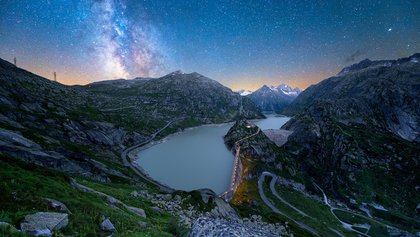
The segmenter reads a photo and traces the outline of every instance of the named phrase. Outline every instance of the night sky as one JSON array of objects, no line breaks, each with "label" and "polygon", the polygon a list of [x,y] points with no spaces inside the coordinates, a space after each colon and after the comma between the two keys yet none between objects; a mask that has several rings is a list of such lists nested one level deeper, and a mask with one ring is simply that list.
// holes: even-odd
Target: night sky
[{"label": "night sky", "polygon": [[373,1],[367,0],[342,1],[248,0],[227,1],[173,0],[90,0],[0,0],[0,57],[9,61],[16,57],[19,66],[51,79],[55,70],[59,81],[65,84],[83,84],[106,79],[162,76],[172,71],[198,72],[234,89],[256,89],[264,84],[275,85],[285,83],[303,88],[335,74],[343,67],[363,59],[393,59],[407,56],[420,51],[420,0]]}]

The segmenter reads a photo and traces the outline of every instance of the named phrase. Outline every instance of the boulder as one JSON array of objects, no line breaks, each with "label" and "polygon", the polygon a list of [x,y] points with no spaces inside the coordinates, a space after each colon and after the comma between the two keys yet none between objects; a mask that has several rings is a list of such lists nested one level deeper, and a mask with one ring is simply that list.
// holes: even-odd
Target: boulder
[{"label": "boulder", "polygon": [[111,203],[109,204],[114,204],[119,203],[119,201],[113,197],[109,196],[107,196],[107,202]]},{"label": "boulder", "polygon": [[146,214],[144,210],[140,208],[129,206],[128,205],[127,209],[132,212],[136,214],[141,217],[146,218]]},{"label": "boulder", "polygon": [[214,202],[216,205],[212,210],[211,212],[211,216],[217,218],[234,219],[238,219],[238,216],[235,210],[227,203],[222,199],[220,198],[216,198],[215,197]]},{"label": "boulder", "polygon": [[212,190],[208,189],[200,189],[196,191],[199,191],[201,196],[204,203],[208,203],[211,198],[217,197],[216,192],[215,194]]},{"label": "boulder", "polygon": [[27,215],[21,223],[21,230],[29,234],[37,236],[51,236],[53,230],[58,230],[68,225],[68,214],[64,213],[48,212],[38,212],[34,214]]},{"label": "boulder", "polygon": [[50,198],[46,198],[44,199],[48,201],[49,202],[50,202],[51,207],[59,211],[71,213],[65,204],[62,203],[56,200]]},{"label": "boulder", "polygon": [[163,210],[161,208],[154,206],[150,208],[152,209],[152,210],[158,213],[163,213]]},{"label": "boulder", "polygon": [[138,197],[139,195],[140,194],[136,191],[133,191],[129,194],[134,197]]},{"label": "boulder", "polygon": [[114,226],[111,221],[110,221],[109,218],[106,219],[100,224],[101,231],[102,230],[109,232],[115,232],[116,230]]}]

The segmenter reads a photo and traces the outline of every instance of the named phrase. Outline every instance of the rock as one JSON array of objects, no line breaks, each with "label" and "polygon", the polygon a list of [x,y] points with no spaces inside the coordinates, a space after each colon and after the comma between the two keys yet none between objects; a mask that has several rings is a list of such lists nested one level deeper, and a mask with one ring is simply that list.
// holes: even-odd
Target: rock
[{"label": "rock", "polygon": [[21,146],[28,148],[34,148],[39,149],[40,147],[39,145],[31,140],[30,140],[15,132],[8,130],[0,128],[0,140],[4,141],[4,142]]},{"label": "rock", "polygon": [[167,194],[163,196],[163,199],[166,201],[168,201],[172,199],[172,195],[171,194]]},{"label": "rock", "polygon": [[141,217],[146,218],[146,214],[144,210],[140,208],[130,206],[129,205],[128,210],[140,216]]},{"label": "rock", "polygon": [[178,195],[174,195],[176,196],[174,198],[175,202],[180,203],[182,201],[182,197]]},{"label": "rock", "polygon": [[21,223],[21,230],[29,234],[37,236],[43,235],[47,236],[51,236],[52,230],[58,230],[64,227],[68,224],[68,214],[64,213],[48,212],[38,212],[38,213],[27,215]]},{"label": "rock", "polygon": [[107,218],[100,224],[101,231],[102,230],[109,232],[115,232],[116,230],[114,226],[111,221]]},{"label": "rock", "polygon": [[147,223],[142,221],[139,221],[138,223],[140,228],[143,229],[147,228]]},{"label": "rock", "polygon": [[152,210],[158,213],[163,213],[163,210],[161,208],[154,206],[150,208],[152,209]]},{"label": "rock", "polygon": [[141,196],[145,196],[149,195],[149,192],[146,190],[142,190],[139,192]]},{"label": "rock", "polygon": [[133,191],[129,194],[134,197],[138,197],[139,195],[140,194],[136,191]]},{"label": "rock", "polygon": [[212,190],[208,189],[198,189],[200,190],[196,190],[199,191],[201,196],[204,203],[208,203],[210,201],[208,200],[217,196]]},{"label": "rock", "polygon": [[258,236],[271,237],[280,236],[280,233],[271,232],[269,228],[265,228],[261,226],[256,225],[244,224],[237,222],[228,221],[223,219],[211,218],[205,217],[201,217],[195,221],[188,236],[189,237],[204,237],[229,236],[254,237]]},{"label": "rock", "polygon": [[49,198],[45,198],[45,200],[49,201],[51,205],[51,207],[59,211],[61,211],[71,213],[69,209],[68,209],[66,205],[56,200]]},{"label": "rock", "polygon": [[110,196],[107,196],[107,201],[111,204],[115,204],[120,202],[114,198]]},{"label": "rock", "polygon": [[47,229],[43,229],[41,230],[37,230],[32,233],[31,234],[31,235],[38,236],[52,236],[52,234],[51,230]]},{"label": "rock", "polygon": [[238,219],[238,216],[235,210],[227,203],[222,199],[220,198],[215,198],[214,201],[216,205],[216,206],[211,212],[211,216],[217,218],[236,219]]}]

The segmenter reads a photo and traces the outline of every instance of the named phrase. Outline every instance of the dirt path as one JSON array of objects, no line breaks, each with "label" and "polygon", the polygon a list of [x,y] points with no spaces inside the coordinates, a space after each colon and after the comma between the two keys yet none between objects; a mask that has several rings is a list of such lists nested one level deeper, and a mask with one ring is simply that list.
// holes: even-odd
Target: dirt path
[{"label": "dirt path", "polygon": [[343,228],[344,228],[348,230],[353,231],[363,236],[371,237],[371,236],[367,234],[357,230],[353,228],[354,225],[341,221],[334,212],[334,210],[340,210],[354,214],[356,213],[350,212],[344,209],[332,207],[329,203],[328,199],[326,195],[322,189],[315,183],[313,184],[322,192],[325,205],[326,205],[329,207],[330,211],[335,218],[342,224]]},{"label": "dirt path", "polygon": [[270,183],[270,187],[271,191],[274,195],[275,196],[283,203],[291,208],[303,216],[307,217],[311,217],[310,216],[299,209],[295,207],[280,196],[277,192],[275,188],[275,185],[277,180],[277,176],[273,175],[272,173],[268,173],[267,175],[272,177],[272,179]]}]

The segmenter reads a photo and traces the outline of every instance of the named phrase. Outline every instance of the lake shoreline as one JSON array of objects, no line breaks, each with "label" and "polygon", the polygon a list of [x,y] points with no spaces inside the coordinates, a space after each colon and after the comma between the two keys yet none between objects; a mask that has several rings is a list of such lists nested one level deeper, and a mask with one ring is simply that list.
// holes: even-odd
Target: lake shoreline
[{"label": "lake shoreline", "polygon": [[[231,173],[230,169],[234,161],[234,156],[230,165],[229,160],[225,161],[223,157],[233,156],[232,152],[224,143],[223,138],[229,130],[234,125],[234,121],[216,124],[203,124],[198,126],[190,127],[184,129],[168,135],[158,140],[152,141],[129,152],[128,157],[133,165],[147,177],[154,180],[163,185],[176,190],[184,191],[188,191],[206,188],[213,190],[216,193],[222,193],[225,189],[220,186],[225,182],[219,183],[226,176],[227,180],[230,180]],[[286,122],[280,118],[290,118],[286,116],[275,114],[263,114],[267,117],[263,119],[253,119],[249,121],[255,124],[264,121],[269,121],[277,123],[279,128]],[[139,154],[144,151],[171,141],[172,143],[159,148],[155,148],[147,153]],[[223,132],[211,129],[204,129],[209,127],[218,128],[226,126]],[[201,131],[193,132],[198,129],[203,129],[203,138],[201,139]],[[177,160],[169,159],[170,156],[175,156]],[[200,180],[204,182],[200,188]],[[167,167],[174,167],[173,171]],[[190,133],[192,137],[185,134]],[[172,182],[170,186],[167,181]],[[220,135],[220,142],[217,140]],[[220,145],[223,144],[223,149]],[[176,138],[178,140],[172,141]]]}]

